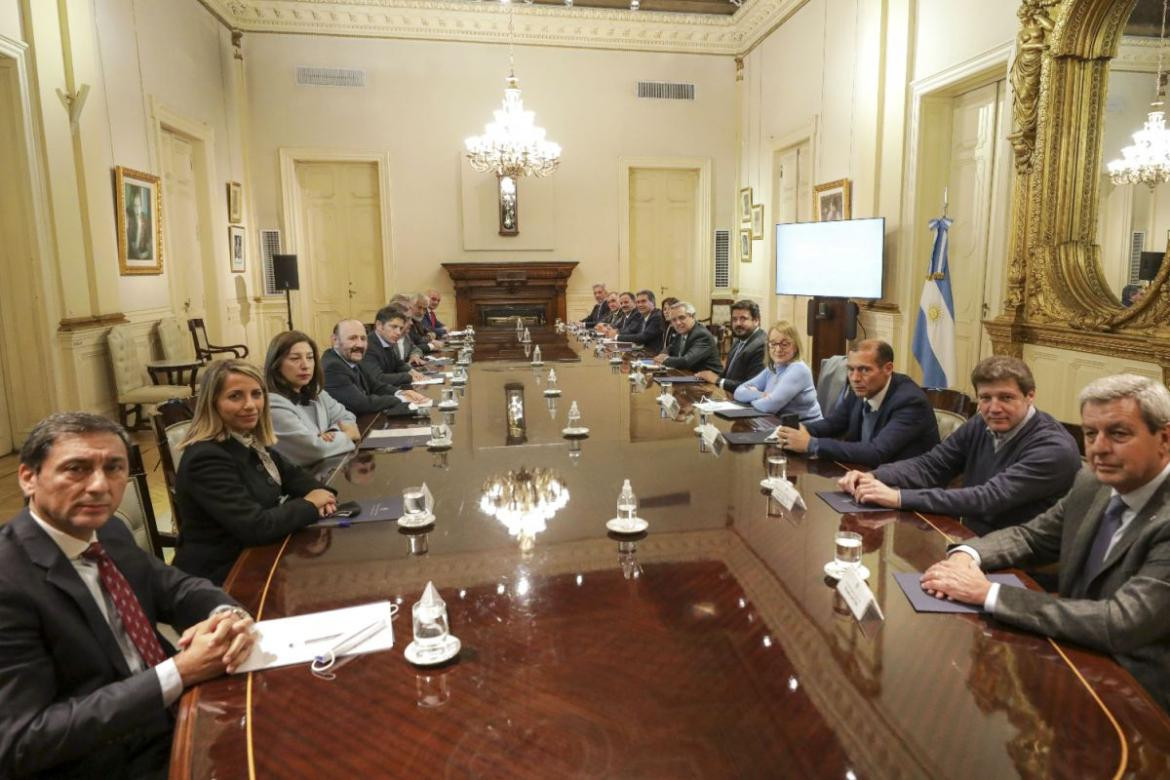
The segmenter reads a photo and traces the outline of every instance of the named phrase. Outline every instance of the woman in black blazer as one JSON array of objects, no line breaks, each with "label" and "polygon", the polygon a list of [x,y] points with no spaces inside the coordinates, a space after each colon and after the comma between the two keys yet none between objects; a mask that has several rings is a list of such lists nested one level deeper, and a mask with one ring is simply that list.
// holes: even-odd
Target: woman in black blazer
[{"label": "woman in black blazer", "polygon": [[184,571],[221,585],[243,548],[272,543],[336,510],[335,495],[298,466],[291,463],[270,447],[275,441],[268,405],[268,392],[260,370],[246,361],[234,359],[214,362],[205,369],[190,430],[180,447],[181,460],[176,478],[176,501],[182,521],[174,564]]}]

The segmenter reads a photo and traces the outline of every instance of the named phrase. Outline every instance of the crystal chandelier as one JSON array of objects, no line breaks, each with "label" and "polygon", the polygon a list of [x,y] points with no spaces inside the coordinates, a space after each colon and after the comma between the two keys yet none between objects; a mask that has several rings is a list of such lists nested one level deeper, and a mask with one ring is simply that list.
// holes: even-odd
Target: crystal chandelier
[{"label": "crystal chandelier", "polygon": [[1134,143],[1122,149],[1122,158],[1111,161],[1107,166],[1111,180],[1115,184],[1129,184],[1144,183],[1153,188],[1158,184],[1170,180],[1170,131],[1166,126],[1163,108],[1165,99],[1165,81],[1166,75],[1163,71],[1163,54],[1165,46],[1166,14],[1170,0],[1164,0],[1158,54],[1158,64],[1156,82],[1156,95],[1144,126],[1133,134]]},{"label": "crystal chandelier", "polygon": [[531,551],[536,534],[546,530],[546,523],[569,501],[569,493],[559,476],[551,470],[540,468],[530,470],[523,468],[491,477],[484,483],[480,505],[481,511],[498,519],[507,529],[510,535],[519,539],[521,551]]},{"label": "crystal chandelier", "polygon": [[[486,125],[482,135],[470,137],[465,140],[466,155],[472,167],[479,172],[493,172],[500,177],[545,176],[554,172],[560,162],[561,146],[545,139],[545,130],[535,125],[534,113],[524,109],[518,82],[514,72],[514,59],[510,51],[509,57],[510,65],[501,109],[493,112],[494,120]],[[509,44],[511,47],[513,34],[511,9],[509,5]]]}]

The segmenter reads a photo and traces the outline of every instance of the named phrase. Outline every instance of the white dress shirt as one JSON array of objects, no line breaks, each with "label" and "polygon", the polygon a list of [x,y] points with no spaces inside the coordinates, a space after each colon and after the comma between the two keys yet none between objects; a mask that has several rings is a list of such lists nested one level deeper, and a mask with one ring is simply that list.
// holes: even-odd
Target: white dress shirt
[{"label": "white dress shirt", "polygon": [[[97,563],[84,558],[82,554],[96,540],[96,533],[91,534],[89,541],[83,541],[62,532],[43,520],[30,507],[30,515],[38,525],[61,550],[74,568],[108,624],[131,673],[138,673],[147,669],[135,645],[122,625],[121,619],[110,597],[102,587]],[[183,691],[183,683],[173,658],[168,658],[154,667],[161,687],[164,706],[169,706],[178,700]]]}]

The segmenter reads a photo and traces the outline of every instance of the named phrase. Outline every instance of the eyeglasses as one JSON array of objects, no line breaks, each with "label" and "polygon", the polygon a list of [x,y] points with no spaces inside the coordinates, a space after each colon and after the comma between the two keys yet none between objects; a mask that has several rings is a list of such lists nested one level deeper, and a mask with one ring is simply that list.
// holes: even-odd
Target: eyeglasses
[{"label": "eyeglasses", "polygon": [[784,340],[780,341],[769,341],[768,344],[769,348],[787,349],[793,347],[794,343],[789,340]]}]

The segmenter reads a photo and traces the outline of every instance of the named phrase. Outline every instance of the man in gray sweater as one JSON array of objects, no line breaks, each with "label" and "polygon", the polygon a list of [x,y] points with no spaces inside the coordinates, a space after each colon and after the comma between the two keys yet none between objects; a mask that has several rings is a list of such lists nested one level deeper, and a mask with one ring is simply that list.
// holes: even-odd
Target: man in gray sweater
[{"label": "man in gray sweater", "polygon": [[[1020,359],[994,355],[981,361],[971,374],[980,412],[931,450],[916,457],[881,466],[872,472],[850,471],[840,481],[840,486],[861,503],[957,516],[977,534],[1023,523],[1047,509],[1069,490],[1082,463],[1076,443],[1060,423],[1034,407],[1035,382],[1028,367]],[[962,487],[946,487],[957,477],[961,477]]]}]

